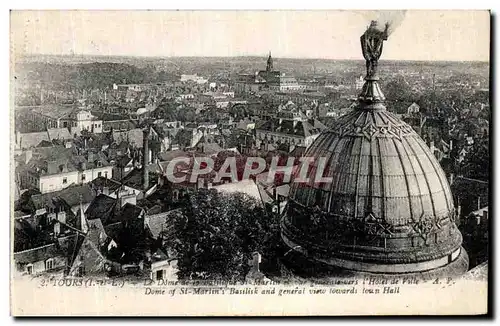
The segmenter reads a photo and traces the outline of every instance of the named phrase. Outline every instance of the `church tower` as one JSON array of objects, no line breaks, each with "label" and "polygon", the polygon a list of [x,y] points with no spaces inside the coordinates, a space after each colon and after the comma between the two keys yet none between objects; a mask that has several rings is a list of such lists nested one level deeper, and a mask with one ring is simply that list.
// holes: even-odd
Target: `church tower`
[{"label": "church tower", "polygon": [[269,55],[267,61],[266,71],[268,72],[272,72],[273,70],[273,60],[271,56],[271,52],[269,52]]}]

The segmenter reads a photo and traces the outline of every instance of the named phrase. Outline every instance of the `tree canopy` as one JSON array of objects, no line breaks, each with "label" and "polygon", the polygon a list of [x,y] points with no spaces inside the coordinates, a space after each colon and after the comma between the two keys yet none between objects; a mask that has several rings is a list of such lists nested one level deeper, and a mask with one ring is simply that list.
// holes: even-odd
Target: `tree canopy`
[{"label": "tree canopy", "polygon": [[178,258],[178,277],[186,279],[221,279],[233,281],[243,280],[249,270],[248,261],[256,250],[260,252],[265,256],[273,254],[278,232],[278,222],[266,215],[261,205],[254,199],[243,193],[228,194],[219,192],[214,189],[202,189],[198,192],[185,196],[183,214],[175,220],[176,238],[175,250]]}]

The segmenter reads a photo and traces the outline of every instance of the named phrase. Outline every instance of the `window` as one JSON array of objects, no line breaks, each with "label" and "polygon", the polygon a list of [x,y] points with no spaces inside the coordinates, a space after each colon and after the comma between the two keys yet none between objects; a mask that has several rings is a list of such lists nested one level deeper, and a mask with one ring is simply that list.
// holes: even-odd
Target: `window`
[{"label": "window", "polygon": [[82,181],[85,181],[86,179],[86,175],[84,174],[82,174]]},{"label": "window", "polygon": [[63,179],[63,184],[67,184],[67,179],[65,176]]},{"label": "window", "polygon": [[46,270],[50,270],[54,268],[54,263],[53,259],[49,259],[47,260],[46,260],[45,264],[45,268]]},{"label": "window", "polygon": [[101,177],[102,176],[102,172],[98,172],[98,177]]},{"label": "window", "polygon": [[159,270],[157,271],[156,272],[156,280],[163,280],[163,270]]},{"label": "window", "polygon": [[26,268],[28,275],[32,275],[33,273],[33,267],[30,263],[30,265],[27,265],[27,270]]},{"label": "window", "polygon": [[105,178],[109,177],[108,176],[108,171],[105,171],[104,174],[105,174]]}]

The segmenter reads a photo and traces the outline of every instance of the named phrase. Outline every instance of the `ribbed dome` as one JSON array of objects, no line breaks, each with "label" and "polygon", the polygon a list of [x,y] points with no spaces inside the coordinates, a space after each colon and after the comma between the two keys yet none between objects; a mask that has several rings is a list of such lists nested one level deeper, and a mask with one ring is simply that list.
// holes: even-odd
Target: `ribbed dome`
[{"label": "ribbed dome", "polygon": [[449,216],[453,211],[452,195],[444,173],[436,159],[424,142],[411,127],[386,110],[356,110],[342,118],[333,130],[322,133],[304,154],[308,157],[325,157],[327,160],[325,176],[333,176],[333,182],[324,184],[319,187],[292,187],[291,198],[306,206],[314,205],[317,198],[312,193],[319,189],[324,192],[318,206],[324,211],[356,218],[362,218],[369,212],[395,226],[405,226],[424,217],[440,220]]},{"label": "ribbed dome", "polygon": [[[367,73],[355,110],[341,118],[332,129],[322,133],[310,146],[303,156],[315,158],[308,169],[301,167],[298,174],[292,181],[287,209],[282,221],[282,239],[289,249],[283,257],[301,270],[316,270],[306,267],[308,263],[337,270],[391,274],[409,273],[423,275],[445,272],[448,276],[465,272],[468,266],[467,255],[461,247],[462,237],[456,226],[453,201],[449,185],[442,169],[430,150],[414,130],[395,115],[387,111],[384,102],[385,98],[378,83],[377,68],[383,42],[388,36],[371,25],[360,39],[366,63]],[[293,259],[285,257],[292,252],[300,253],[299,258]],[[303,182],[303,171],[307,171],[306,176],[310,181]],[[325,182],[317,177],[332,178]]]},{"label": "ribbed dome", "polygon": [[[332,177],[332,182],[319,184],[314,182],[304,183],[292,182],[287,212],[283,222],[283,238],[290,247],[300,247],[310,257],[314,257],[326,262],[339,259],[359,262],[348,268],[378,272],[407,272],[440,267],[459,256],[462,238],[454,222],[454,207],[450,188],[444,173],[436,159],[424,142],[412,128],[382,106],[375,108],[371,105],[370,109],[359,108],[341,118],[333,128],[321,134],[305,153],[305,157],[324,157],[326,161],[323,177]],[[319,160],[316,159],[309,170],[311,179],[315,178]]]}]

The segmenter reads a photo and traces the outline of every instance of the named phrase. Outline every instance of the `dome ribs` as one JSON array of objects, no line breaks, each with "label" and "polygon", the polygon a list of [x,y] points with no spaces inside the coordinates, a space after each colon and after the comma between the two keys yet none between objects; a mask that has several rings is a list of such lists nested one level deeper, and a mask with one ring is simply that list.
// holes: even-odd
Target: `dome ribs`
[{"label": "dome ribs", "polygon": [[[424,169],[422,165],[422,162],[418,157],[416,153],[415,149],[412,144],[413,142],[407,142],[407,143],[417,157],[417,161],[421,170],[422,170],[423,174],[427,187],[432,207],[433,216],[435,217],[436,215],[434,200],[431,188],[427,174],[430,173]],[[419,221],[414,221],[416,222],[420,222],[426,214],[425,210],[420,217]],[[429,158],[421,146],[419,144],[420,148],[420,149],[424,151],[424,155],[429,159]]]},{"label": "dome ribs", "polygon": [[373,212],[374,211],[373,206],[373,177],[373,164],[374,160],[373,153],[373,147],[371,143],[369,143],[369,154],[368,175],[368,183],[367,187],[368,191],[368,199],[366,204],[369,211]]},{"label": "dome ribs", "polygon": [[[303,184],[292,183],[287,211],[282,221],[282,237],[286,246],[292,249],[298,245],[304,248],[303,259],[296,267],[300,270],[308,269],[308,264],[312,262],[312,274],[316,266],[351,272],[414,275],[440,273],[445,270],[458,275],[468,269],[467,254],[461,246],[463,238],[454,221],[455,210],[450,187],[446,176],[437,159],[414,129],[385,107],[384,102],[385,98],[374,74],[366,80],[353,111],[343,116],[323,135],[315,140],[304,156],[317,158],[309,171],[308,177],[313,179],[313,183]],[[320,157],[326,160],[326,168],[322,175],[333,178],[329,183],[314,183]],[[363,51],[368,66],[374,67]]]},{"label": "dome ribs", "polygon": [[355,198],[354,207],[354,218],[358,218],[358,210],[359,190],[359,184],[361,172],[362,152],[363,142],[365,141],[365,137],[360,139],[358,163],[356,179]]},{"label": "dome ribs", "polygon": [[[452,220],[445,218],[454,214],[450,190],[446,178],[438,162],[415,131],[391,112],[378,108],[384,108],[383,103],[370,104],[362,103],[362,107],[340,118],[335,125],[315,140],[304,156],[316,158],[315,163],[311,164],[308,176],[312,180],[307,184],[291,185],[291,198],[283,227],[285,236],[306,247],[313,260],[327,257],[350,260],[364,264],[369,262],[374,264],[371,268],[380,264],[426,264],[430,261],[448,261],[447,255],[460,249],[461,236]],[[320,172],[319,157],[326,161],[323,176],[332,178],[330,183],[315,182],[316,173]]]},{"label": "dome ribs", "polygon": [[[408,203],[409,213],[410,217],[413,216],[412,202],[411,197],[412,199],[412,195],[410,190],[410,186],[408,178],[408,172],[403,161],[403,157],[401,154],[401,150],[396,142],[397,141],[393,138],[392,140],[398,154],[398,157],[401,163],[402,169],[403,169],[404,177],[406,185],[406,189],[408,197]],[[403,221],[399,221],[400,224]]]},{"label": "dome ribs", "polygon": [[[351,208],[346,197],[350,197],[353,195],[345,192],[346,185],[344,183],[350,179],[348,179],[349,171],[346,171],[350,164],[350,159],[344,159],[350,157],[349,153],[351,153],[354,145],[354,138],[348,137],[350,138],[345,138],[347,143],[342,149],[338,157],[343,158],[334,173],[332,183],[332,192],[335,197],[331,199],[334,205],[333,209],[336,214],[340,213],[343,215],[351,217]],[[330,211],[332,208],[330,206]]]},{"label": "dome ribs", "polygon": [[[454,210],[454,208],[449,206],[449,201],[447,193],[448,187],[449,189],[447,182],[443,182],[442,177],[441,168],[436,166],[436,164],[438,164],[433,154],[429,151],[422,145],[423,141],[417,138],[417,142],[421,148],[428,158],[436,173],[438,179],[440,183],[440,188],[442,189],[446,204],[447,211],[449,212]],[[435,211],[435,216],[438,220],[439,218],[438,213],[437,215]],[[431,197],[433,198],[434,197],[434,193],[431,192]]]},{"label": "dome ribs", "polygon": [[378,153],[379,162],[380,174],[379,178],[380,180],[381,202],[381,206],[380,210],[381,214],[380,218],[387,220],[386,215],[385,209],[386,205],[386,200],[384,184],[384,180],[383,163],[381,150],[380,143],[380,139],[376,138]]},{"label": "dome ribs", "polygon": [[[410,159],[410,155],[411,155],[408,151],[409,145],[404,146],[403,140],[401,143],[403,145],[401,146],[405,152],[405,154],[408,158],[409,163],[412,168],[414,179],[415,177],[415,183],[418,189],[418,201],[420,205],[421,211],[423,213],[425,212],[425,208],[423,203],[422,196],[423,193],[421,187],[420,189],[420,184],[417,179],[417,172],[414,165],[413,161]],[[415,195],[411,196],[410,194],[410,206],[413,205],[413,198]],[[408,191],[411,192],[409,179],[408,181]],[[412,207],[412,212],[414,212],[414,207]],[[414,154],[413,149],[412,152],[415,157],[416,157]],[[404,141],[406,142],[406,138]]]}]

